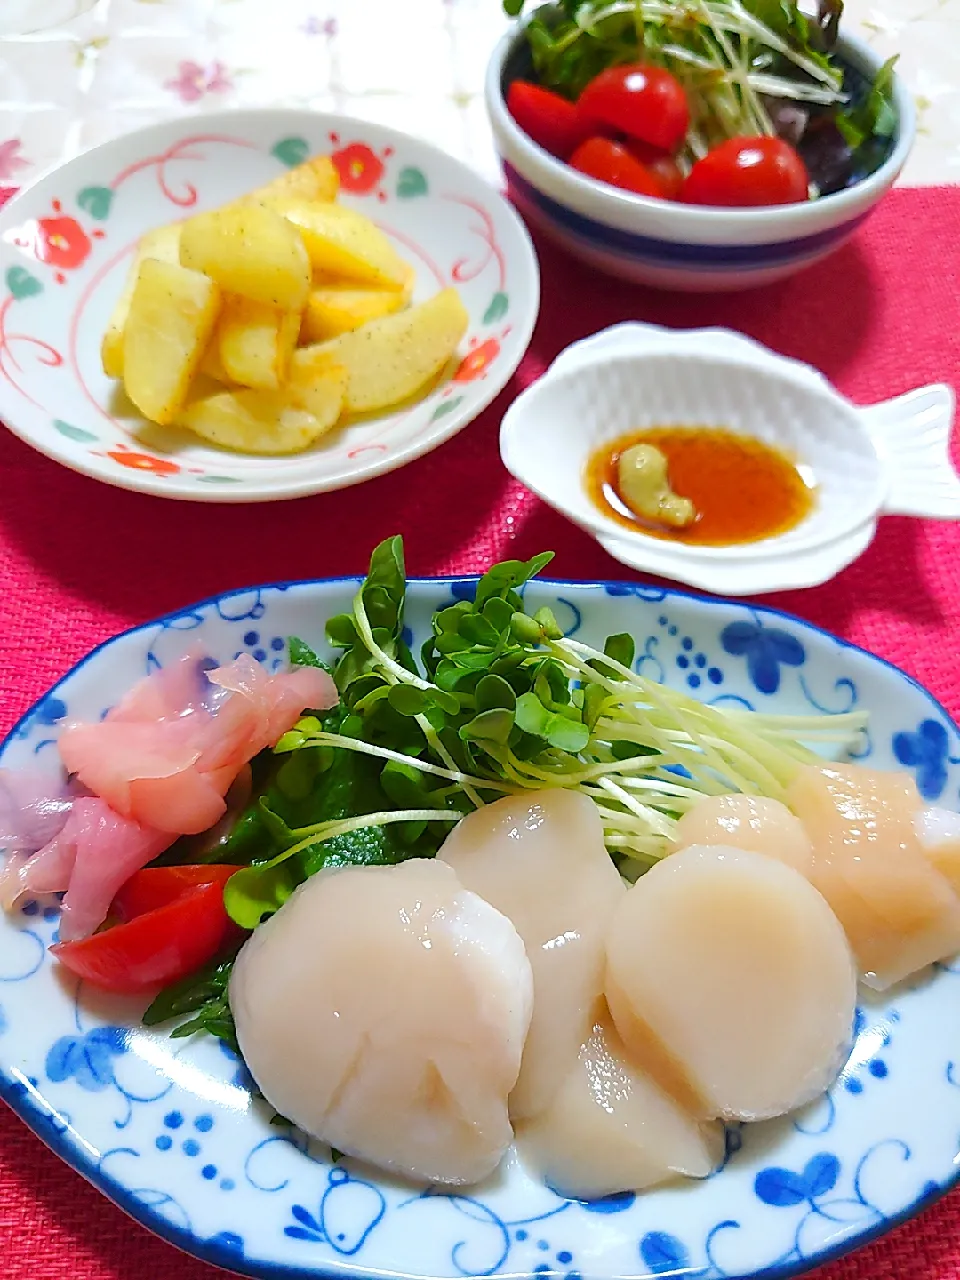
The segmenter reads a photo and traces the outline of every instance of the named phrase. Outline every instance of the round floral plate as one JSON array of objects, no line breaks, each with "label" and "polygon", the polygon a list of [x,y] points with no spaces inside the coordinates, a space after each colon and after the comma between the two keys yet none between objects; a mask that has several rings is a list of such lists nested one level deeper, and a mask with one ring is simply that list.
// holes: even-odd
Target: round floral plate
[{"label": "round floral plate", "polygon": [[[0,923],[0,1092],[45,1142],[134,1217],[181,1248],[218,1265],[256,1277],[530,1277],[550,1273],[565,1280],[670,1277],[728,1278],[796,1276],[884,1231],[940,1194],[956,1180],[960,1154],[960,1071],[956,1030],[960,1013],[960,967],[946,966],[860,1006],[853,1054],[830,1094],[802,1112],[778,1121],[729,1130],[726,1167],[707,1181],[589,1203],[562,1199],[509,1162],[489,1183],[456,1195],[400,1184],[271,1126],[269,1113],[253,1098],[243,1066],[210,1038],[174,1039],[139,1025],[140,1002],[96,995],[64,980],[45,952],[57,929],[56,903],[30,902]],[[879,767],[911,769],[926,801],[958,808],[960,741],[957,728],[927,692],[886,663],[784,614],[634,585],[534,584],[529,602],[550,605],[567,631],[597,645],[608,633],[630,631],[638,639],[638,670],[706,700],[781,713],[840,713],[856,707],[870,711],[870,727],[857,756]],[[296,633],[323,650],[324,619],[347,608],[356,583],[342,580],[261,588],[222,596],[128,632],[96,650],[28,712],[0,748],[0,765],[58,767],[54,744],[65,717],[95,719],[139,678],[199,642],[219,661],[246,650],[273,669],[285,661],[285,637]],[[432,611],[472,592],[472,580],[414,582],[407,597],[411,644],[425,639]]]},{"label": "round floral plate", "polygon": [[[464,427],[488,405],[515,371],[530,339],[539,306],[539,277],[535,254],[523,225],[501,196],[467,166],[429,145],[387,128],[338,116],[299,111],[253,110],[169,121],[111,141],[54,168],[0,211],[0,419],[29,444],[68,467],[112,484],[168,497],[232,502],[289,498],[344,487],[398,467],[432,449]],[[456,286],[470,315],[469,331],[449,371],[424,399],[337,430],[305,453],[288,457],[247,457],[205,444],[187,432],[147,424],[102,371],[98,346],[140,237],[148,230],[235,199],[308,157],[330,153],[341,177],[341,201],[375,220],[417,272],[416,302],[450,285]]]}]

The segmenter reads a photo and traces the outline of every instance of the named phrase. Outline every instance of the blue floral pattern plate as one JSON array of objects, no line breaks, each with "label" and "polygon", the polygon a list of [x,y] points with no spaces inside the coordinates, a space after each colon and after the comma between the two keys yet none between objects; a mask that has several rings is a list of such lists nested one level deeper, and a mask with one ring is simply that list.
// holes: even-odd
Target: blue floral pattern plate
[{"label": "blue floral pattern plate", "polygon": [[[957,1179],[960,1138],[960,1050],[955,1031],[960,1011],[960,966],[947,965],[860,1006],[854,1054],[830,1094],[796,1116],[729,1131],[725,1167],[708,1181],[589,1203],[563,1200],[510,1162],[488,1183],[456,1196],[397,1183],[269,1124],[269,1113],[252,1096],[243,1066],[211,1039],[175,1040],[139,1025],[142,1003],[78,990],[46,956],[57,927],[57,903],[31,902],[0,924],[0,1093],[45,1142],[140,1222],[192,1254],[253,1277],[453,1277],[557,1275],[569,1280],[633,1277],[772,1278],[798,1275],[888,1229],[940,1194]],[[610,632],[629,630],[638,639],[638,670],[711,702],[788,713],[840,713],[856,706],[870,711],[870,728],[857,755],[880,767],[910,769],[927,801],[958,808],[960,733],[929,693],[888,664],[795,619],[771,611],[635,585],[537,583],[528,588],[532,602],[551,605],[568,633],[596,643]],[[119,636],[92,653],[26,715],[0,747],[0,765],[59,767],[54,744],[65,717],[95,719],[136,680],[199,641],[220,661],[246,650],[273,669],[285,661],[285,637],[297,633],[322,648],[323,620],[349,606],[354,579],[267,587],[225,595]],[[415,582],[409,592],[408,623],[418,643],[435,608],[472,592],[471,580]]]}]

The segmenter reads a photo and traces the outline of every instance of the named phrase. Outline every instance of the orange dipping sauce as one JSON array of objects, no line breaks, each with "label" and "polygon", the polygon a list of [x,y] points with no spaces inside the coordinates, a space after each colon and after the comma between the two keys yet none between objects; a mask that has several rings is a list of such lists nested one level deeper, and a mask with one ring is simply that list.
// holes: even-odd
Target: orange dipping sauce
[{"label": "orange dipping sauce", "polygon": [[[753,542],[789,531],[810,513],[815,503],[815,487],[805,479],[795,461],[785,453],[751,437],[742,436],[723,428],[665,427],[630,433],[607,444],[588,459],[585,476],[587,490],[596,507],[606,516],[631,529],[665,539],[702,546],[723,546]],[[670,488],[679,496],[691,500],[698,514],[693,524],[685,528],[673,528],[636,515],[618,491],[618,460],[625,451],[636,444],[654,445],[667,459]]]}]

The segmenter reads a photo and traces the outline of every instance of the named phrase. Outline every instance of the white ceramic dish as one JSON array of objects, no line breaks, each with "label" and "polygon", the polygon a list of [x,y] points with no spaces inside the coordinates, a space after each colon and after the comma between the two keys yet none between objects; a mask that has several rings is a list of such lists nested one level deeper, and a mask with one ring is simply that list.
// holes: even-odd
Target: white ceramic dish
[{"label": "white ceramic dish", "polygon": [[[948,965],[860,1006],[854,1054],[829,1096],[796,1116],[731,1132],[727,1167],[708,1181],[587,1204],[561,1199],[512,1164],[487,1184],[460,1195],[433,1194],[385,1179],[349,1160],[334,1167],[327,1149],[291,1141],[252,1098],[240,1066],[209,1039],[177,1040],[140,1026],[141,1002],[86,994],[60,979],[45,950],[57,927],[57,904],[29,902],[15,918],[0,918],[0,1093],[46,1143],[139,1221],[185,1250],[220,1266],[268,1280],[304,1280],[324,1276],[413,1280],[484,1276],[534,1279],[547,1272],[567,1280],[794,1277],[890,1228],[955,1183],[960,1165],[960,1075],[955,1073],[960,970]],[[869,710],[871,728],[860,755],[878,768],[913,767],[926,803],[956,808],[960,779],[960,733],[929,693],[884,662],[780,613],[633,584],[536,583],[528,589],[530,606],[550,605],[566,632],[595,645],[611,632],[633,632],[642,673],[704,698],[788,715]],[[357,583],[351,580],[258,588],[213,599],[118,637],[91,654],[29,711],[0,748],[0,765],[58,767],[53,745],[66,716],[93,719],[157,663],[167,664],[198,641],[221,661],[245,649],[278,666],[291,632],[322,648],[324,619],[347,608]],[[411,584],[407,617],[415,646],[425,639],[433,610],[470,594],[472,582],[460,579]]]},{"label": "white ceramic dish", "polygon": [[[469,424],[506,384],[527,347],[539,307],[537,261],[524,226],[502,197],[470,168],[427,144],[378,125],[304,111],[256,110],[173,120],[106,143],[48,172],[0,211],[0,419],[30,445],[67,466],[111,484],[167,497],[236,502],[289,498],[340,488],[396,468],[432,449]],[[337,431],[303,454],[276,458],[247,457],[206,445],[188,433],[147,426],[101,370],[98,345],[139,237],[149,229],[224,203],[263,183],[310,154],[332,153],[341,173],[342,201],[378,221],[418,272],[416,301],[456,284],[471,317],[469,330],[451,374],[423,400]]]},{"label": "white ceramic dish", "polygon": [[[544,377],[515,401],[502,422],[501,453],[506,468],[539,496],[595,536],[613,557],[632,567],[721,594],[744,595],[817,585],[833,577],[871,544],[879,515],[892,513],[960,520],[960,482],[947,457],[955,400],[949,386],[933,386],[864,410],[844,399],[812,368],[778,355],[737,334],[722,330],[677,331],[626,323],[575,345],[562,354]],[[811,472],[818,491],[813,511],[791,531],[753,543],[726,547],[701,547],[657,538],[630,530],[595,508],[582,480],[586,461],[596,449],[632,430],[673,425],[724,427],[783,449]]]},{"label": "white ceramic dish", "polygon": [[[533,12],[504,36],[488,64],[485,92],[487,108],[513,200],[529,220],[576,257],[619,278],[670,290],[709,292],[745,289],[783,279],[833,253],[852,235],[895,181],[912,150],[916,127],[915,110],[911,94],[900,77],[894,76],[894,100],[899,128],[881,167],[845,190],[806,204],[739,210],[697,207],[638,196],[585,177],[544,151],[517,126],[506,107],[505,88],[515,77],[529,75],[524,29]],[[862,85],[864,73],[873,78],[882,63],[875,51],[860,41],[843,34],[836,51],[853,85]],[[546,4],[538,13],[554,8]]]}]

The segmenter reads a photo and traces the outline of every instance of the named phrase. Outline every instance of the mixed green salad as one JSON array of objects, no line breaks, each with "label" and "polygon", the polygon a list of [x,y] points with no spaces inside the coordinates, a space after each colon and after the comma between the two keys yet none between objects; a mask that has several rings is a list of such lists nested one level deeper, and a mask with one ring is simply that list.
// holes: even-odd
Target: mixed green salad
[{"label": "mixed green salad", "polygon": [[[614,68],[653,67],[669,73],[684,90],[690,115],[679,157],[684,172],[722,143],[739,138],[777,138],[795,149],[807,170],[813,196],[834,192],[874,171],[886,158],[898,124],[892,91],[895,58],[883,65],[871,82],[839,60],[836,50],[843,0],[816,0],[816,12],[805,12],[795,0],[562,0],[533,12],[523,30],[536,86],[576,103],[596,80]],[[527,6],[524,0],[502,0],[507,14],[518,17]],[[508,71],[508,78],[528,74],[520,66]],[[703,203],[735,203],[731,200],[699,200]],[[649,142],[642,131],[632,137]]]},{"label": "mixed green salad", "polygon": [[[551,787],[574,788],[593,798],[601,814],[608,850],[626,878],[634,880],[671,849],[676,821],[704,795],[737,792],[780,798],[798,763],[841,753],[859,737],[866,719],[859,713],[817,717],[771,716],[707,704],[636,674],[634,640],[626,634],[609,635],[601,650],[565,635],[550,608],[528,609],[524,587],[553,558],[551,553],[495,565],[479,580],[472,598],[455,599],[432,615],[430,636],[415,657],[405,639],[406,582],[402,540],[397,536],[377,546],[351,611],[326,622],[326,639],[340,655],[332,670],[341,702],[323,715],[308,715],[254,762],[254,791],[245,809],[221,841],[200,854],[207,862],[240,867],[225,883],[224,900],[229,916],[244,932],[254,929],[283,904],[300,884],[323,868],[352,864],[391,864],[413,857],[432,857],[460,816],[507,793]],[[172,1034],[179,1036],[205,1030],[237,1048],[226,991],[236,946],[215,963],[161,992],[144,1016],[148,1025],[190,1015]],[[199,862],[195,840],[177,842],[157,861],[162,865]],[[312,647],[294,637],[289,645],[292,664],[323,666]]]}]

